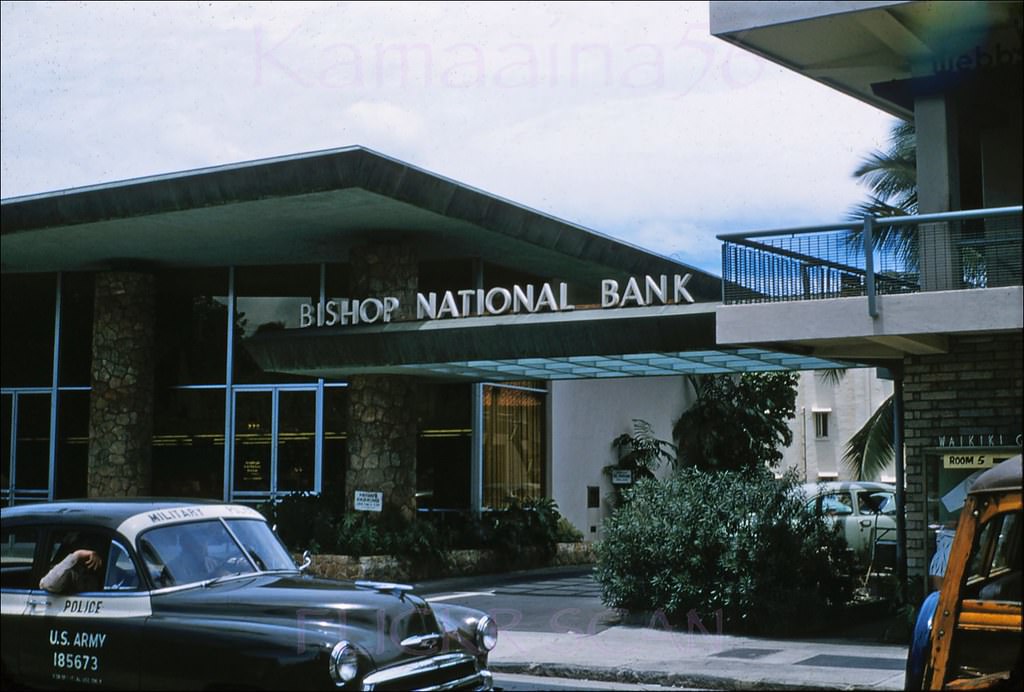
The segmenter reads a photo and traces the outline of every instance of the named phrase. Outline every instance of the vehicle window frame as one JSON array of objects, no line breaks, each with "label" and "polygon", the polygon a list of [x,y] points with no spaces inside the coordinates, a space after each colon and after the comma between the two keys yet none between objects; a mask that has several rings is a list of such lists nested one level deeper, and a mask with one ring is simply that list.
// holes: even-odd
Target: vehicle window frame
[{"label": "vehicle window frame", "polygon": [[[152,534],[161,533],[168,530],[203,524],[218,524],[226,533],[238,552],[238,556],[244,559],[251,571],[243,574],[259,574],[260,570],[232,530],[225,521],[224,517],[211,518],[179,522],[148,528],[136,537],[136,548],[143,566],[143,572],[151,584],[151,589],[155,591],[188,587],[203,583],[214,577],[185,581],[179,581],[169,563],[168,556],[161,553],[157,545],[147,538]],[[151,550],[152,556],[159,559],[159,566],[148,557],[146,546]],[[172,583],[164,584],[158,581],[166,577],[171,579]],[[176,536],[176,541],[181,539]]]},{"label": "vehicle window frame", "polygon": [[[20,531],[35,532],[35,541],[28,570],[28,586],[8,586],[0,580],[0,589],[6,592],[18,592],[38,590],[38,573],[42,550],[46,540],[46,533],[45,526],[33,524],[15,524],[4,529],[12,534]],[[6,545],[7,534],[3,533],[0,537]]]},{"label": "vehicle window frame", "polygon": [[[1018,509],[995,514],[978,527],[974,544],[969,555],[964,577],[964,585],[959,601],[969,598],[984,600],[980,594],[984,587],[998,579],[1014,572],[1014,564],[1011,558],[1003,564],[996,564],[1002,546],[1013,544],[1006,535],[1008,531],[1012,531],[1016,537],[1020,538],[1022,515]],[[1007,528],[1008,521],[1013,521],[1014,525]]]},{"label": "vehicle window frame", "polygon": [[[121,537],[116,535],[111,540],[110,547],[107,554],[108,558],[108,562],[104,569],[104,578],[103,591],[107,593],[134,593],[146,590],[146,585],[143,580],[142,576],[143,572],[139,569],[139,565],[126,541]],[[130,587],[115,588],[108,585],[108,579],[110,571],[116,563],[113,557],[115,546],[123,552],[130,562],[135,575],[135,585]]]},{"label": "vehicle window frame", "polygon": [[[102,577],[105,583],[107,564],[111,547],[117,537],[117,533],[106,527],[85,523],[64,524],[52,523],[45,525],[44,538],[36,553],[36,572],[33,577],[34,581],[33,590],[42,590],[39,583],[42,579],[56,564],[54,560],[55,554],[55,539],[60,536],[66,536],[73,532],[85,533],[100,537],[106,548],[103,556],[104,564],[101,568],[103,573]],[[95,594],[112,593],[105,591],[102,585],[99,589],[78,591],[73,594],[58,594],[65,595]]]}]

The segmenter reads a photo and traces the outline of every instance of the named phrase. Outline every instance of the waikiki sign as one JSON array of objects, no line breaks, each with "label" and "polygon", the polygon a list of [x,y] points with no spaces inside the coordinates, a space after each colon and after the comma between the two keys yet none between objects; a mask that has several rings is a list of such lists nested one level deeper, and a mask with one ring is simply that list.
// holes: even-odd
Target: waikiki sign
[{"label": "waikiki sign", "polygon": [[[558,284],[544,283],[540,285],[514,286],[510,289],[501,287],[420,293],[416,295],[416,319],[426,320],[543,312],[566,312],[576,309],[568,300],[568,285],[563,282]],[[688,303],[695,302],[686,287],[692,274],[656,276],[631,277],[623,284],[613,279],[601,280],[601,308],[640,307],[657,304]],[[380,298],[352,299],[344,298],[300,305],[300,327],[343,326],[391,321],[392,313],[401,306],[398,297],[389,296]]]}]

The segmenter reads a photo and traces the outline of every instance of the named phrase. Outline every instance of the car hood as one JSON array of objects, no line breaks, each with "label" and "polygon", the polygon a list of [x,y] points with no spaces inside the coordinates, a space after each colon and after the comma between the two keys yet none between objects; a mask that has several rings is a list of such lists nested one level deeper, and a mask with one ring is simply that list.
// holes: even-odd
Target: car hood
[{"label": "car hood", "polygon": [[153,614],[157,617],[173,617],[235,619],[292,627],[322,639],[324,644],[332,647],[341,637],[358,644],[380,661],[395,659],[402,648],[409,656],[409,638],[419,635],[440,634],[441,630],[429,605],[421,598],[394,585],[342,582],[295,574],[282,575],[258,574],[156,593],[152,597]]}]

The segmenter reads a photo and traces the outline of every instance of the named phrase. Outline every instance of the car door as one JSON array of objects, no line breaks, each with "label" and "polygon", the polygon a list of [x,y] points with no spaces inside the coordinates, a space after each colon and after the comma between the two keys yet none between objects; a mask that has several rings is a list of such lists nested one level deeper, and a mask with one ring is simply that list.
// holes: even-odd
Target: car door
[{"label": "car door", "polygon": [[[138,682],[138,649],[146,621],[151,613],[149,593],[143,588],[135,562],[123,542],[107,533],[92,532],[102,546],[102,577],[94,588],[77,593],[59,594],[42,591],[36,583],[28,602],[28,624],[25,640],[22,644],[20,662],[27,684],[51,687],[79,688],[93,686],[115,689],[136,689]],[[42,555],[44,560],[40,575],[57,561],[71,531],[52,531]],[[86,528],[75,528],[80,534],[91,532]]]},{"label": "car door", "polygon": [[862,546],[867,556],[871,556],[871,551],[878,541],[895,543],[896,537],[895,499],[892,493],[884,490],[859,489],[856,493],[857,514],[854,527],[854,519],[850,518],[847,529],[848,533],[856,533],[858,544]]},{"label": "car door", "polygon": [[36,553],[40,546],[41,531],[38,527],[5,525],[2,530],[2,544],[0,548],[0,595],[2,604],[1,615],[3,636],[0,640],[0,651],[5,683],[8,678],[19,679],[21,667],[20,662],[22,644],[26,639],[26,628],[31,624],[28,618],[32,596]]}]

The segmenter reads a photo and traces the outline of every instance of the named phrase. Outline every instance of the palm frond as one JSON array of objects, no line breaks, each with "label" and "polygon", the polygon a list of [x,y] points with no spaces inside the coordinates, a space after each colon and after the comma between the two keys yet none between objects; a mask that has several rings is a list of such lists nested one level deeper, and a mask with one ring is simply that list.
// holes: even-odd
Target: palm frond
[{"label": "palm frond", "polygon": [[858,480],[870,480],[877,479],[883,470],[891,464],[894,458],[893,435],[894,437],[893,418],[894,397],[889,396],[850,439],[844,449],[843,462],[850,474]]}]

